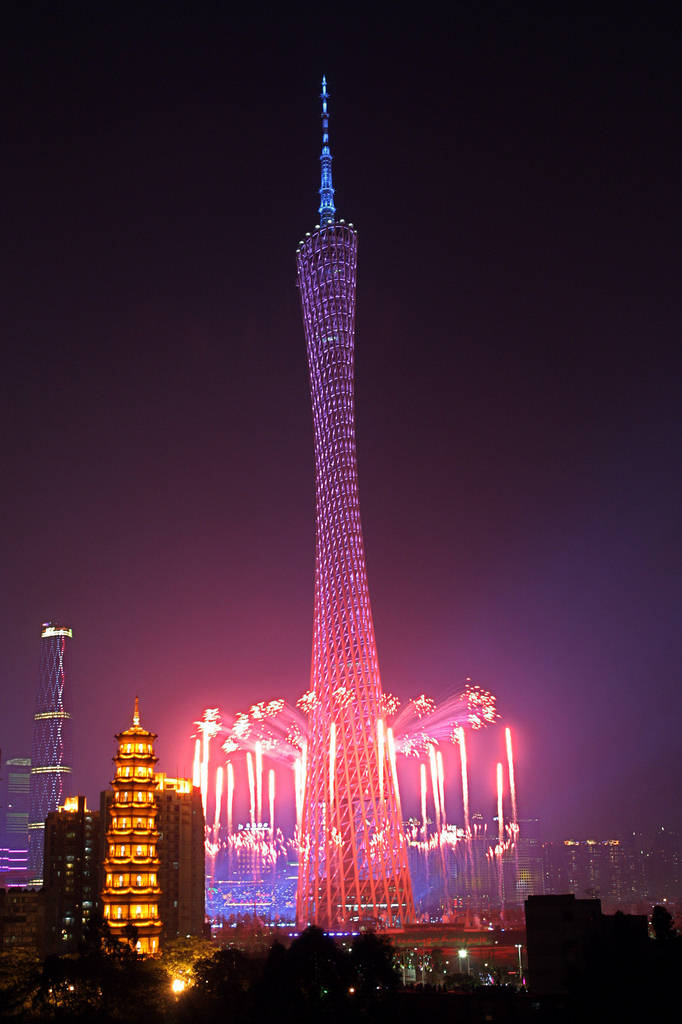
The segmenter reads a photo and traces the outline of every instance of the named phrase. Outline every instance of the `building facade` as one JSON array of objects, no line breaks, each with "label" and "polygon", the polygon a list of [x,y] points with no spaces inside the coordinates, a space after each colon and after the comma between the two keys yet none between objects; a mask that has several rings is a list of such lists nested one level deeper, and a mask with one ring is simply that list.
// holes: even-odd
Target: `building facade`
[{"label": "building facade", "polygon": [[45,953],[44,943],[45,931],[45,894],[41,890],[12,888],[14,889],[0,889],[0,950],[8,952],[18,949],[29,950],[41,956]]},{"label": "building facade", "polygon": [[28,882],[28,830],[31,758],[9,758],[0,764],[0,887],[25,887]]},{"label": "building facade", "polygon": [[72,771],[69,702],[69,651],[72,634],[70,627],[47,621],[42,625],[40,656],[40,677],[35,709],[31,766],[29,820],[29,886],[41,886],[43,882],[43,865],[45,821],[49,812],[57,809],[63,802],[65,794],[65,777]]},{"label": "building facade", "polygon": [[89,929],[99,910],[100,812],[88,810],[85,796],[68,797],[59,809],[49,813],[46,820],[44,867],[44,887],[46,899],[45,939],[47,952],[58,954],[76,952],[86,939]]},{"label": "building facade", "polygon": [[205,909],[205,866],[204,817],[200,789],[194,788],[190,779],[171,778],[161,773],[156,773],[156,798],[159,810],[158,820],[159,840],[160,915],[163,923],[163,940],[192,936],[201,937],[204,933]]},{"label": "building facade", "polygon": [[322,139],[319,225],[298,244],[297,275],[307,347],[314,433],[316,508],[316,540],[310,717],[297,898],[297,926],[313,923],[327,929],[343,929],[365,923],[386,928],[402,927],[415,916],[401,817],[392,736],[382,725],[382,690],[367,579],[359,503],[354,414],[354,346],[357,246],[357,233],[352,225],[336,220],[328,128],[328,97],[325,78],[322,84]]},{"label": "building facade", "polygon": [[132,725],[116,736],[118,747],[114,760],[115,772],[112,782],[111,812],[106,830],[106,850],[103,863],[104,887],[101,896],[104,920],[114,938],[134,944],[138,951],[145,954],[157,954],[162,926],[159,910],[160,899],[158,810],[154,767],[157,761],[154,751],[155,734],[142,727],[136,697]]}]

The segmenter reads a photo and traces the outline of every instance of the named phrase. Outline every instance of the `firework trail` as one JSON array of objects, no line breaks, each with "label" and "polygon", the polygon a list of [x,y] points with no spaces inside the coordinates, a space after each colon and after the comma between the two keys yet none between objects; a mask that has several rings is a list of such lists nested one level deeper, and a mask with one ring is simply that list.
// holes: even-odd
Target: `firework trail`
[{"label": "firework trail", "polygon": [[391,772],[396,798],[399,818],[402,822],[402,811],[398,781],[395,746],[392,728],[388,727],[386,732],[388,745]]},{"label": "firework trail", "polygon": [[275,770],[270,768],[268,777],[269,785],[269,799],[270,821],[270,832],[271,840],[274,836],[275,820]]},{"label": "firework trail", "polygon": [[428,748],[430,771],[437,833],[441,832],[441,819],[439,798],[438,777],[436,755],[434,746],[431,743]]},{"label": "firework trail", "polygon": [[253,829],[255,825],[255,788],[253,755],[249,750],[246,755],[247,763],[247,768],[249,791],[249,804],[251,828]]},{"label": "firework trail", "polygon": [[420,765],[420,778],[421,800],[422,832],[425,841],[427,837],[427,818],[426,813],[427,791],[427,786],[426,765],[422,762]]},{"label": "firework trail", "polygon": [[263,784],[263,771],[262,748],[262,741],[257,739],[254,745],[255,761],[256,804],[256,821],[262,822],[262,806]]},{"label": "firework trail", "polygon": [[196,788],[200,788],[201,782],[201,741],[198,737],[195,741],[195,746],[193,766],[193,786]]},{"label": "firework trail", "polygon": [[514,770],[512,742],[511,731],[509,727],[505,727],[505,732],[506,748],[507,754],[512,816],[512,821],[515,826],[518,826],[518,815],[516,797],[515,777]]},{"label": "firework trail", "polygon": [[227,762],[226,768],[227,772],[227,829],[228,835],[232,833],[233,823],[233,809],[234,787],[234,769],[231,762]]},{"label": "firework trail", "polygon": [[215,796],[214,835],[216,837],[220,826],[220,816],[222,799],[223,779],[223,770],[222,766],[219,766],[216,771]]},{"label": "firework trail", "polygon": [[445,789],[444,780],[444,765],[442,752],[440,750],[436,752],[436,756],[438,776],[438,783],[439,797],[443,826],[444,829],[447,824],[444,794]]},{"label": "firework trail", "polygon": [[471,830],[469,804],[468,771],[467,766],[467,756],[465,735],[463,727],[457,727],[457,739],[460,751],[463,809],[465,833],[467,837],[471,837]]}]

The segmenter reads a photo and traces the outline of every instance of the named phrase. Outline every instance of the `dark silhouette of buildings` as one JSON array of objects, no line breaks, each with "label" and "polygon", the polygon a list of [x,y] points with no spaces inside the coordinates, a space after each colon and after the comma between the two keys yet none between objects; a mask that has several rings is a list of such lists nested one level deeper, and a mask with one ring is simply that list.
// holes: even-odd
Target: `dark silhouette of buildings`
[{"label": "dark silhouette of buildings", "polygon": [[45,896],[44,891],[14,888],[12,889],[0,889],[0,950],[11,951],[16,949],[31,950],[42,955],[45,951],[44,947],[45,925]]},{"label": "dark silhouette of buildings", "polygon": [[646,915],[603,915],[599,899],[578,899],[572,894],[542,896],[529,896],[525,904],[529,982],[530,993],[535,996],[573,995],[590,990],[615,958],[622,966],[625,961],[635,963],[639,955],[645,953],[648,940],[648,926]]}]

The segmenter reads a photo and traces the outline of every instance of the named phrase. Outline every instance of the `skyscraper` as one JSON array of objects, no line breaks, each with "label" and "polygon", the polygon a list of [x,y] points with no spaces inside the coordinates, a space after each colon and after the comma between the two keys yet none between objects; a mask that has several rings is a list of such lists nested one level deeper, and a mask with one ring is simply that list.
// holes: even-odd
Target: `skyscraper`
[{"label": "skyscraper", "polygon": [[44,874],[46,925],[45,943],[48,952],[60,954],[77,951],[99,909],[99,892],[100,812],[88,810],[86,798],[82,795],[68,798],[57,810],[49,813],[46,820]]},{"label": "skyscraper", "polygon": [[47,621],[42,625],[39,687],[35,706],[31,771],[29,823],[29,885],[40,886],[43,880],[44,835],[45,821],[49,812],[57,809],[63,801],[65,794],[64,776],[71,772],[71,758],[67,684],[69,676],[68,664],[69,642],[72,637],[72,628]]},{"label": "skyscraper", "polygon": [[0,766],[0,887],[21,887],[27,885],[28,869],[28,829],[31,762],[29,758],[9,758]]},{"label": "skyscraper", "polygon": [[312,697],[297,899],[297,920],[300,927],[312,922],[329,930],[364,921],[399,928],[414,915],[405,839],[402,832],[392,739],[382,722],[382,691],[368,588],[358,494],[354,415],[354,333],[357,251],[357,234],[352,224],[336,221],[328,127],[328,92],[322,79],[322,139],[319,223],[297,248],[297,276],[307,346],[314,430],[316,501],[316,546],[311,688]]}]

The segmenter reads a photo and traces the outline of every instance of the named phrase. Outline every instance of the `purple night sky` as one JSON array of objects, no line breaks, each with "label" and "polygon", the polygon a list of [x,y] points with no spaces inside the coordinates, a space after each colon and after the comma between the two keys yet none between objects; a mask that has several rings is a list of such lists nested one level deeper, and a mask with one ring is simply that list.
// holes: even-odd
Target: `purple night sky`
[{"label": "purple night sky", "polygon": [[[73,3],[67,9],[18,4],[3,31],[3,452],[0,746],[5,757],[30,753],[41,622],[52,618],[72,625],[73,789],[93,800],[110,779],[113,733],[128,723],[137,692],[144,724],[158,732],[161,769],[190,773],[192,723],[208,705],[234,711],[275,695],[294,701],[308,685],[312,623],[314,515],[312,428],[304,340],[295,281],[295,244],[317,221],[320,77],[328,74],[337,212],[359,228],[356,398],[360,494],[370,587],[384,688],[401,696],[443,696],[468,676],[496,694],[505,723],[514,727],[521,817],[539,816],[546,837],[614,833],[680,821],[679,539],[680,135],[680,21],[658,6],[618,20],[453,5],[450,21],[397,22],[379,13],[322,20],[233,13],[229,5],[138,5],[129,12]],[[470,750],[471,769],[492,814],[495,758],[504,752],[501,728]]]}]

